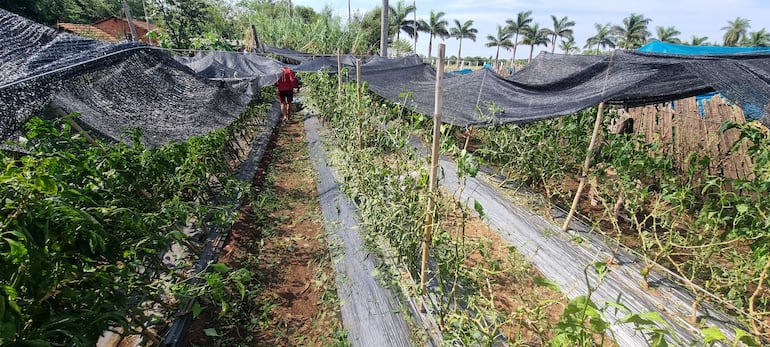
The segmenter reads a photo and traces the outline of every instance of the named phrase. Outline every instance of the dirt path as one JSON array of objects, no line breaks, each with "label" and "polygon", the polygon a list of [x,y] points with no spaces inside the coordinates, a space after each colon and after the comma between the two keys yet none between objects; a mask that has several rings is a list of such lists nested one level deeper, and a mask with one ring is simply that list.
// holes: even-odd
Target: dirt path
[{"label": "dirt path", "polygon": [[218,261],[227,265],[233,271],[242,268],[248,269],[254,278],[246,284],[246,296],[242,302],[231,302],[221,318],[209,311],[195,320],[187,335],[185,346],[268,346],[335,345],[346,339],[339,318],[339,309],[316,191],[315,174],[309,161],[303,126],[299,114],[287,123],[279,125],[254,179],[252,196],[244,205]]}]

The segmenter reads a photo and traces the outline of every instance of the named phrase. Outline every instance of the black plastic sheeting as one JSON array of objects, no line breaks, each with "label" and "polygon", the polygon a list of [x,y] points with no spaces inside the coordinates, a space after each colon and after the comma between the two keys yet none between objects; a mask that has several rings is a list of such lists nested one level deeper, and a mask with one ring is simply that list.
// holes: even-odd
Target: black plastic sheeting
[{"label": "black plastic sheeting", "polygon": [[248,84],[213,81],[196,76],[195,72],[170,58],[166,53],[154,47],[136,43],[111,44],[60,32],[0,9],[0,107],[0,139],[8,139],[18,131],[27,119],[41,112],[51,102],[64,111],[82,113],[77,119],[87,128],[113,140],[131,141],[126,131],[137,128],[143,135],[142,140],[148,147],[184,139],[227,126],[240,115],[250,99],[247,89]]}]

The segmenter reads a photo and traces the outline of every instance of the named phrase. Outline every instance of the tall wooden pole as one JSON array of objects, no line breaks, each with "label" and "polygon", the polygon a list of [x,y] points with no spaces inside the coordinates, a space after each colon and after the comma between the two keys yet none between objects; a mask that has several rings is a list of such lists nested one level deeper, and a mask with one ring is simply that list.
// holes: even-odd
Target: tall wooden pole
[{"label": "tall wooden pole", "polygon": [[253,38],[255,45],[254,52],[259,52],[261,51],[260,44],[258,37],[257,31],[256,30],[255,25],[252,24],[251,27]]},{"label": "tall wooden pole", "polygon": [[[149,17],[148,16],[146,7],[145,0],[142,0],[142,4],[144,15],[145,21],[147,28],[148,33],[151,30],[150,25]],[[148,41],[151,45],[152,44],[152,40],[148,37]]]},{"label": "tall wooden pole", "polygon": [[381,57],[387,57],[388,39],[388,19],[389,7],[388,0],[382,0],[381,23],[381,34],[380,41],[381,39],[380,52]]},{"label": "tall wooden pole", "polygon": [[288,3],[289,17],[292,17],[293,19],[293,8],[291,0],[289,0]]},{"label": "tall wooden pole", "polygon": [[356,59],[356,70],[357,92],[357,115],[359,119],[358,126],[358,131],[359,149],[363,149],[364,147],[363,131],[362,126],[362,107],[361,103],[362,99],[361,78],[361,59]]},{"label": "tall wooden pole", "polygon": [[598,133],[601,125],[605,106],[603,101],[599,105],[592,136],[589,145],[587,153],[582,170],[578,188],[573,200],[570,210],[563,224],[563,231],[567,231],[569,229],[569,225],[576,211],[582,192],[584,189],[586,182],[591,159],[593,157],[594,149],[598,137]]},{"label": "tall wooden pole", "polygon": [[439,156],[440,136],[442,97],[442,77],[444,68],[445,48],[445,43],[440,43],[438,49],[438,68],[436,74],[434,116],[434,121],[432,145],[431,156],[431,169],[429,178],[428,197],[428,204],[423,233],[422,246],[421,277],[420,275],[422,292],[427,294],[427,265],[429,249],[432,237],[434,223],[435,197]]},{"label": "tall wooden pole", "polygon": [[122,0],[122,4],[125,12],[127,21],[129,26],[132,38],[132,41],[137,41],[138,39],[138,35],[131,16],[130,9],[128,5],[125,0]]},{"label": "tall wooden pole", "polygon": [[414,10],[413,15],[413,21],[414,49],[414,53],[417,54],[417,26],[416,7],[416,0],[413,0],[413,4]]},{"label": "tall wooden pole", "polygon": [[339,47],[337,50],[337,67],[338,87],[338,100],[340,100],[342,96],[342,71],[341,54],[341,50]]},{"label": "tall wooden pole", "polygon": [[352,21],[351,8],[351,2],[352,1],[348,0],[348,27],[350,27]]}]

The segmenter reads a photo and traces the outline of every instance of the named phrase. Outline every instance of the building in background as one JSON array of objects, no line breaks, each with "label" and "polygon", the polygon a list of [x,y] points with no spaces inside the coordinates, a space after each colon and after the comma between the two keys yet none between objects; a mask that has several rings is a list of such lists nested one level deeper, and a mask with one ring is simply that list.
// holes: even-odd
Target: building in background
[{"label": "building in background", "polygon": [[[131,40],[131,32],[128,20],[125,18],[115,16],[111,16],[91,24],[95,27],[121,40]],[[144,42],[150,43],[147,33],[157,28],[158,27],[150,23],[149,28],[146,22],[137,20],[132,20],[138,36],[137,40]]]},{"label": "building in background", "polygon": [[[131,32],[128,20],[125,18],[115,16],[111,16],[91,24],[57,23],[57,30],[64,31],[81,36],[104,41],[115,42],[126,40],[131,40]],[[152,43],[147,36],[147,32],[158,29],[156,25],[147,23],[139,20],[132,20],[137,33],[137,40],[148,43]]]}]

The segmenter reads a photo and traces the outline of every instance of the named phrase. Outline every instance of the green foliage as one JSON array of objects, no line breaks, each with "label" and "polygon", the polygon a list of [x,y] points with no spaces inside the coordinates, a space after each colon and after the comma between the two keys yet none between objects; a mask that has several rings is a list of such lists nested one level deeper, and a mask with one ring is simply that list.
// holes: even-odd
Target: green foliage
[{"label": "green foliage", "polygon": [[[226,131],[222,130],[181,143],[172,143],[150,150],[139,143],[139,133],[134,133],[134,146],[121,143],[91,145],[65,122],[49,122],[34,118],[27,123],[20,144],[30,153],[17,158],[2,154],[0,213],[3,220],[0,233],[0,345],[16,344],[92,345],[107,327],[123,327],[126,332],[147,319],[141,303],[146,300],[164,302],[158,276],[166,272],[159,256],[171,243],[183,236],[176,230],[192,221],[209,220],[227,224],[231,218],[228,206],[210,203],[223,197],[236,198],[244,191],[243,185],[230,178],[223,156],[223,147],[227,140]],[[179,279],[174,272],[167,274],[172,282]]]},{"label": "green foliage", "polygon": [[209,3],[205,0],[155,0],[156,7],[162,18],[162,27],[166,32],[174,48],[183,49],[192,48],[192,42],[193,38],[202,36],[204,32],[204,23],[209,20]]},{"label": "green foliage", "polygon": [[545,188],[552,198],[563,198],[565,193],[551,188],[554,182],[562,180],[578,170],[585,155],[584,151],[590,139],[587,134],[593,122],[594,109],[588,109],[577,114],[552,120],[519,125],[507,125],[496,127],[478,128],[477,133],[482,143],[474,153],[491,164],[498,166],[499,171],[509,179],[535,187]]},{"label": "green foliage", "polygon": [[[386,267],[378,271],[389,285],[394,281],[402,282],[396,272],[408,271],[412,278],[419,278],[422,235],[426,213],[434,215],[434,228],[430,251],[431,266],[429,275],[433,284],[428,288],[430,294],[440,298],[436,314],[445,341],[468,345],[491,345],[501,342],[501,326],[514,320],[520,320],[543,336],[550,332],[546,316],[551,302],[543,303],[532,301],[531,305],[523,305],[515,315],[503,313],[495,307],[495,294],[488,285],[493,275],[510,272],[513,277],[525,270],[513,270],[526,267],[523,259],[514,259],[506,263],[498,260],[469,265],[475,255],[488,260],[490,246],[482,240],[465,238],[465,223],[472,211],[459,202],[443,196],[440,192],[431,194],[427,192],[429,163],[419,157],[408,143],[413,130],[422,130],[430,124],[425,117],[413,113],[402,105],[385,102],[365,90],[359,105],[354,84],[345,82],[339,95],[336,76],[320,73],[303,77],[305,98],[308,107],[316,110],[329,129],[329,148],[334,148],[334,163],[344,182],[344,191],[356,204],[362,219],[362,233],[369,251],[387,258],[394,256],[400,265],[397,271]],[[460,164],[458,168],[464,177],[475,175],[479,167],[479,160],[467,152],[458,150],[449,136],[443,136],[442,148],[454,150]],[[425,211],[428,197],[434,198],[438,205],[434,211]],[[479,215],[484,216],[484,207],[477,203],[472,207]],[[452,127],[444,127],[445,134],[454,131]],[[412,296],[416,293],[406,291],[405,295]],[[404,93],[404,99],[408,99],[409,93]]]},{"label": "green foliage", "polygon": [[291,17],[279,6],[263,4],[259,6],[250,6],[247,11],[238,21],[237,25],[245,35],[244,39],[249,45],[253,40],[250,25],[254,25],[259,37],[260,42],[279,47],[319,54],[336,54],[338,49],[343,53],[349,53],[364,54],[370,52],[374,46],[358,20],[345,28],[338,17],[333,17],[328,13],[316,14],[311,10],[303,11],[304,15]]},{"label": "green foliage", "polygon": [[[92,23],[112,15],[121,17],[125,17],[121,1],[95,0],[0,0],[0,8],[2,8],[30,19],[36,22],[48,25],[53,25],[59,22],[82,23]],[[126,0],[134,17],[138,17],[143,13],[142,0]]]}]

